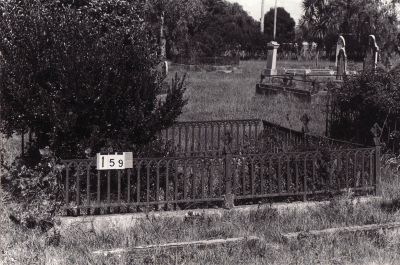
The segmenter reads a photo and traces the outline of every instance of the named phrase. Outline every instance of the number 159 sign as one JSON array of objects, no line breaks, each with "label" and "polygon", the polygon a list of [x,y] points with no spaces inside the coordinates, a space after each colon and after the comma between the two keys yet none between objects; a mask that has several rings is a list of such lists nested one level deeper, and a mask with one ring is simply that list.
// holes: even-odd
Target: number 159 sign
[{"label": "number 159 sign", "polygon": [[97,156],[97,169],[100,170],[121,169],[131,168],[133,167],[132,160],[132,152],[120,152],[112,154],[106,153],[98,153]]}]

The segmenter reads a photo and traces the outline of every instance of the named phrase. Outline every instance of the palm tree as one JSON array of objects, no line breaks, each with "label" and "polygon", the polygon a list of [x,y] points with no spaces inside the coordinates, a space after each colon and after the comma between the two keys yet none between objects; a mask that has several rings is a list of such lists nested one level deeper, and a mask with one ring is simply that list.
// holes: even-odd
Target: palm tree
[{"label": "palm tree", "polygon": [[301,26],[307,29],[312,38],[317,44],[316,68],[318,65],[318,61],[319,53],[323,45],[323,41],[328,32],[338,27],[338,21],[335,14],[334,1],[326,0],[303,0],[302,6],[304,14],[301,19]]}]

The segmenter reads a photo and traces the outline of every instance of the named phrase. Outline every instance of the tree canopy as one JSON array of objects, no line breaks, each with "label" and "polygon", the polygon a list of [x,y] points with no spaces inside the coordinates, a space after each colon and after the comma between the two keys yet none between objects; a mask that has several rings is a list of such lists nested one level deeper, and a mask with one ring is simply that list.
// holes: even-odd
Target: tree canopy
[{"label": "tree canopy", "polygon": [[338,36],[343,35],[346,40],[346,52],[349,59],[361,60],[364,56],[364,54],[369,35],[375,35],[378,45],[386,57],[397,50],[398,44],[397,37],[399,33],[399,23],[396,8],[396,4],[397,0],[392,1],[376,0],[303,0],[302,4],[304,13],[300,21],[303,33],[303,38],[316,42],[321,48],[324,47],[328,53],[334,50]]},{"label": "tree canopy", "polygon": [[156,100],[164,77],[154,69],[159,62],[157,41],[148,24],[142,18],[144,1],[131,2],[114,0],[105,1],[95,0],[80,1],[78,5],[72,5],[67,1],[30,1],[8,0],[0,3],[0,51],[2,55],[1,66],[1,102],[2,132],[9,136],[15,132],[20,133],[33,132],[36,137],[35,147],[40,148],[47,146],[59,156],[66,158],[82,157],[99,152],[102,147],[111,147],[115,151],[129,151],[149,142],[154,138],[155,133],[172,124],[180,114],[185,101],[183,97],[184,87],[183,80],[174,82],[164,101]]},{"label": "tree canopy", "polygon": [[[277,8],[276,31],[276,41],[281,44],[284,43],[290,43],[294,41],[295,35],[295,21],[286,10],[282,6]],[[274,23],[274,19],[275,9],[271,8],[264,16],[264,33],[268,36],[268,40],[273,40]]]}]

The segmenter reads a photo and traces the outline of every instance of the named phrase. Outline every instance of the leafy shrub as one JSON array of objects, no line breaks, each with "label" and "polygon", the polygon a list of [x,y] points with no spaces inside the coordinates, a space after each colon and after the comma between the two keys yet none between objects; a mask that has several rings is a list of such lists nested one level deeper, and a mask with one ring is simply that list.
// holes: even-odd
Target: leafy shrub
[{"label": "leafy shrub", "polygon": [[[382,127],[387,130],[390,124],[392,130],[400,112],[400,67],[398,66],[389,71],[382,69],[378,69],[372,72],[364,72],[354,77],[345,78],[343,84],[330,83],[329,88],[332,94],[333,100],[331,103],[331,115],[334,115],[330,129],[330,137],[337,139],[352,140],[362,144],[372,145],[372,135],[370,130],[376,122]],[[389,133],[385,132],[384,137]]]},{"label": "leafy shrub", "polygon": [[16,223],[20,223],[31,229],[39,225],[44,226],[49,225],[55,215],[60,214],[60,207],[63,202],[63,186],[61,183],[61,176],[62,166],[57,164],[57,160],[53,153],[48,149],[44,149],[41,155],[40,162],[36,165],[32,167],[27,166],[24,160],[19,158],[13,163],[7,172],[3,173],[1,177],[2,185],[2,189],[6,189],[9,193],[11,198],[9,200],[15,203],[12,209],[13,213],[9,217]]}]

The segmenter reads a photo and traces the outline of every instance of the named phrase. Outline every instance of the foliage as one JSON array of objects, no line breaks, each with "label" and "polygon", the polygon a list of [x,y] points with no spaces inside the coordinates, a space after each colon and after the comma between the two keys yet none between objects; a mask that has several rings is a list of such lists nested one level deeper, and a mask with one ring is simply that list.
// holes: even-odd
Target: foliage
[{"label": "foliage", "polygon": [[389,58],[393,56],[393,52],[397,52],[397,48],[399,44],[398,35],[399,34],[397,13],[395,1],[355,0],[343,0],[339,1],[325,0],[302,0],[304,14],[301,19],[300,24],[302,28],[303,38],[316,42],[321,48],[325,48],[328,54],[334,53],[338,36],[343,35],[346,41],[346,52],[349,59],[363,60],[369,34],[375,35],[378,45],[382,52],[383,59]]},{"label": "foliage", "polygon": [[[279,44],[288,43],[293,43],[295,36],[295,21],[286,10],[282,6],[277,8],[276,31],[276,40]],[[273,40],[274,19],[274,15],[275,11],[273,7],[265,14],[264,23],[265,27],[264,28],[264,33],[268,35],[268,40]]]},{"label": "foliage", "polygon": [[1,3],[0,36],[0,50],[3,56],[2,65],[2,89],[2,132],[9,136],[16,132],[20,134],[29,131],[34,133],[36,149],[48,146],[56,155],[70,158],[91,156],[105,147],[118,151],[130,151],[153,140],[155,133],[172,124],[179,115],[185,102],[183,95],[185,89],[184,80],[176,77],[164,101],[156,99],[165,76],[154,70],[159,62],[157,54],[158,46],[148,26],[140,16],[143,9],[141,2],[135,3],[113,0],[107,2],[94,0],[85,2],[78,6],[71,6],[64,2],[44,1],[22,1],[11,0]]},{"label": "foliage", "polygon": [[373,72],[364,72],[354,77],[344,79],[344,83],[339,86],[330,85],[330,89],[332,93],[334,104],[337,108],[337,112],[342,114],[341,119],[336,121],[331,137],[349,140],[354,137],[357,137],[358,141],[363,144],[372,144],[372,135],[370,130],[375,123],[378,123],[381,128],[393,123],[398,118],[397,114],[400,110],[400,67],[396,67],[388,72],[382,69],[378,69]]},{"label": "foliage", "polygon": [[52,220],[53,217],[61,213],[60,208],[63,202],[63,186],[61,183],[61,172],[63,167],[57,164],[57,160],[53,153],[47,148],[42,151],[42,157],[39,163],[32,167],[26,167],[27,162],[22,159],[16,159],[7,172],[3,172],[1,180],[2,184],[2,188],[8,191],[10,199],[15,205],[12,209],[10,216],[16,223],[20,223],[29,228],[33,228],[38,225],[42,226],[42,229],[47,229],[43,225]]}]

